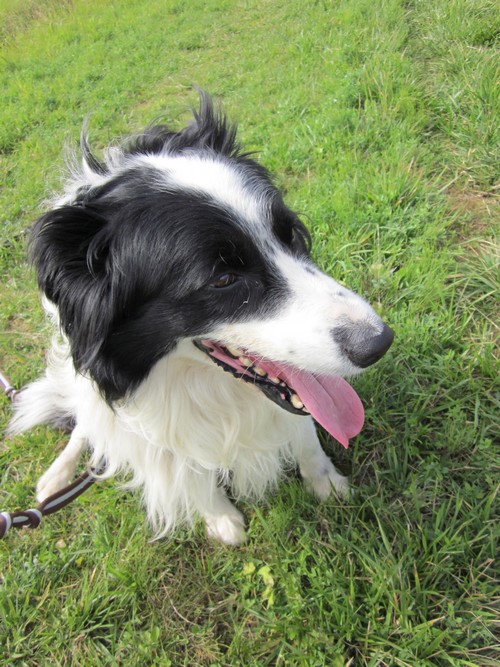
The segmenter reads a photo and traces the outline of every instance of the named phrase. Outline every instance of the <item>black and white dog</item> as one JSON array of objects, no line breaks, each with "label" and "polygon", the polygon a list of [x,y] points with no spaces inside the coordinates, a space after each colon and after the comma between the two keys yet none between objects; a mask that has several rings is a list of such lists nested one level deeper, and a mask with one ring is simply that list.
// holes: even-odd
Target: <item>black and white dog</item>
[{"label": "black and white dog", "polygon": [[153,126],[120,148],[109,148],[102,163],[91,153],[86,138],[82,140],[83,160],[52,209],[35,223],[32,238],[32,254],[45,304],[57,327],[45,375],[20,393],[10,431],[19,433],[41,422],[66,422],[74,425],[68,445],[38,483],[40,501],[68,483],[85,448],[91,448],[93,465],[104,457],[107,477],[119,471],[132,472],[131,486],[142,488],[147,514],[157,534],[162,536],[180,523],[201,514],[210,536],[230,545],[245,540],[244,518],[227,497],[223,487],[230,487],[233,497],[258,497],[278,480],[284,468],[296,462],[306,484],[320,498],[349,489],[346,478],[340,475],[320,447],[313,418],[344,446],[363,426],[363,409],[359,397],[342,377],[355,375],[382,357],[392,343],[393,333],[362,298],[319,271],[309,258],[310,236],[296,214],[288,209],[265,169],[240,149],[233,128],[204,94],[192,123],[177,133],[164,126]]}]

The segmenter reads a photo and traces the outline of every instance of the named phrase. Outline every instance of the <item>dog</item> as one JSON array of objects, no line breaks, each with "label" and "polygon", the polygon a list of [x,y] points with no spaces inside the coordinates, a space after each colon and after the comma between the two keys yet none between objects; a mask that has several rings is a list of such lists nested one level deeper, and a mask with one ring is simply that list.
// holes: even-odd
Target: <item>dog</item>
[{"label": "dog", "polygon": [[123,471],[131,475],[129,486],[141,488],[148,519],[157,537],[165,536],[180,524],[202,516],[208,536],[228,545],[242,544],[246,537],[244,517],[227,496],[259,498],[280,479],[284,471],[296,464],[307,487],[321,499],[348,491],[348,483],[321,449],[314,419],[345,447],[362,428],[364,416],[361,400],[343,377],[354,376],[381,358],[392,344],[393,333],[366,301],[319,270],[310,259],[311,237],[296,213],[289,209],[265,168],[239,146],[235,128],[208,95],[201,92],[199,107],[186,127],[177,132],[164,125],[153,126],[97,159],[82,132],[82,165],[74,168],[63,193],[33,226],[30,252],[45,306],[56,328],[44,376],[24,389],[17,398],[10,431],[20,433],[42,422],[72,425],[67,446],[39,481],[37,492],[40,501],[67,485],[84,450],[91,449],[91,464],[105,460],[104,478]]}]

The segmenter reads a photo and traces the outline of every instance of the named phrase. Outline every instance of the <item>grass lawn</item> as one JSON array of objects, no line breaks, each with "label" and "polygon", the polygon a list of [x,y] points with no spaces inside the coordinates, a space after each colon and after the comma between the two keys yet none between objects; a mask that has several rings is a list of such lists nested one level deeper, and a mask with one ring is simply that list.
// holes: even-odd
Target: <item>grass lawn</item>
[{"label": "grass lawn", "polygon": [[[197,104],[193,83],[213,93],[239,123],[242,140],[276,176],[289,204],[300,212],[312,231],[315,258],[323,269],[371,301],[398,336],[388,356],[355,383],[366,407],[366,426],[347,452],[324,436],[325,448],[356,488],[350,500],[317,503],[293,476],[261,503],[242,506],[249,525],[249,543],[235,550],[206,541],[201,525],[152,544],[138,497],[122,492],[118,482],[103,482],[35,531],[11,532],[0,544],[0,665],[255,666],[498,666],[499,587],[495,559],[499,536],[497,491],[499,475],[498,252],[499,190],[499,13],[494,0],[190,0],[0,0],[0,188],[0,367],[19,387],[41,373],[48,336],[31,271],[26,262],[26,231],[60,181],[64,144],[76,145],[82,123],[89,116],[92,142],[98,149],[119,136],[135,132],[159,116],[180,125],[190,104]],[[0,510],[32,507],[36,480],[65,442],[62,433],[44,428],[0,443]],[[2,425],[9,417],[8,400],[1,400]]]}]

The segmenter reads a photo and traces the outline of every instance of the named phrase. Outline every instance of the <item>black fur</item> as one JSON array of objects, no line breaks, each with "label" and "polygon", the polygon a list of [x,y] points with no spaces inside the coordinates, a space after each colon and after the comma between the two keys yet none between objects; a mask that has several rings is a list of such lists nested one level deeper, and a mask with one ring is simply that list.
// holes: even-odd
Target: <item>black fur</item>
[{"label": "black fur", "polygon": [[[113,175],[98,186],[83,184],[72,201],[43,215],[34,225],[31,242],[32,254],[40,288],[58,308],[62,327],[70,342],[73,361],[77,370],[89,373],[108,402],[116,401],[133,391],[145,378],[155,363],[174,348],[179,339],[201,336],[219,323],[274,312],[288,297],[277,269],[263,257],[261,249],[241,225],[234,225],[234,212],[225,210],[199,193],[175,191],[160,187],[154,169],[134,166],[132,159],[130,166]],[[263,168],[241,152],[235,138],[235,131],[204,94],[192,124],[177,133],[163,126],[152,127],[126,146],[124,155],[159,154],[176,154],[188,151],[215,153],[222,159],[234,161],[252,188],[256,181],[266,194],[274,233],[291,253],[309,253],[310,237],[297,216],[288,209]],[[82,146],[85,161],[94,172],[104,177],[110,170],[91,153],[84,140]],[[221,287],[217,277],[231,274],[231,284]]]}]

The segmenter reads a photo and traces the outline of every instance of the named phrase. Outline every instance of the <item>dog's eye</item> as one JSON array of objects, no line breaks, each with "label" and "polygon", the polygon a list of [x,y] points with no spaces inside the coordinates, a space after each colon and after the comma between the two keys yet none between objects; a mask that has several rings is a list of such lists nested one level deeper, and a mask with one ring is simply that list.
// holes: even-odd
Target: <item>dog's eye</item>
[{"label": "dog's eye", "polygon": [[235,273],[224,273],[217,277],[211,284],[212,287],[217,288],[224,288],[229,286],[235,283],[238,277]]}]

